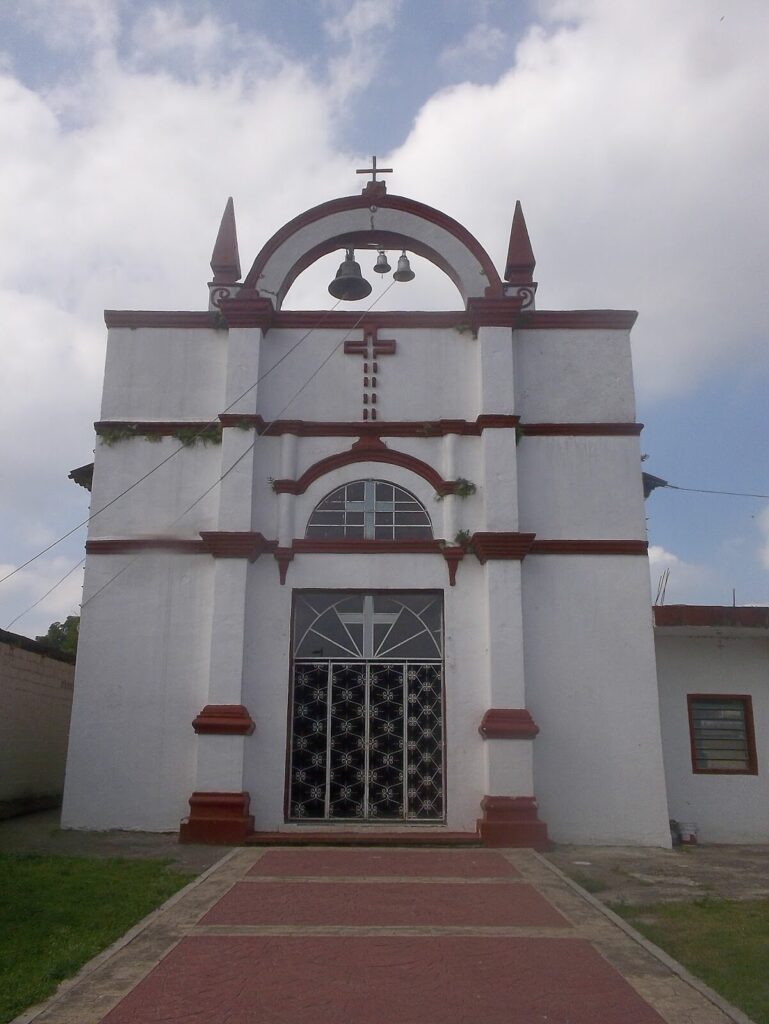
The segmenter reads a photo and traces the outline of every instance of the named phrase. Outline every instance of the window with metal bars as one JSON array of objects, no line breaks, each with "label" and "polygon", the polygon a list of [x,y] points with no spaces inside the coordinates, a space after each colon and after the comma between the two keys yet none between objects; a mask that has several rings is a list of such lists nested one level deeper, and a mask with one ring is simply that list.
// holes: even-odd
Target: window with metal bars
[{"label": "window with metal bars", "polygon": [[689,694],[687,698],[690,729],[692,768],[694,773],[723,774],[757,774],[757,761],[751,699],[750,695],[733,695]]},{"label": "window with metal bars", "polygon": [[324,539],[337,538],[388,540],[433,539],[431,520],[425,508],[415,496],[403,488],[383,480],[358,480],[339,487],[324,498],[316,507],[310,517],[306,531],[306,538]]}]

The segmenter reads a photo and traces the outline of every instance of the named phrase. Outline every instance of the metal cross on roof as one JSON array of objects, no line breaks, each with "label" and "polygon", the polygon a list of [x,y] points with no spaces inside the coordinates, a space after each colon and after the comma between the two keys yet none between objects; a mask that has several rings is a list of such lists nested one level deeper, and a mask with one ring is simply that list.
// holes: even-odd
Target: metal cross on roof
[{"label": "metal cross on roof", "polygon": [[372,174],[372,183],[377,183],[377,172],[380,174],[393,173],[393,169],[389,168],[377,168],[377,159],[375,155],[372,158],[372,167],[367,169],[356,169],[357,174]]}]

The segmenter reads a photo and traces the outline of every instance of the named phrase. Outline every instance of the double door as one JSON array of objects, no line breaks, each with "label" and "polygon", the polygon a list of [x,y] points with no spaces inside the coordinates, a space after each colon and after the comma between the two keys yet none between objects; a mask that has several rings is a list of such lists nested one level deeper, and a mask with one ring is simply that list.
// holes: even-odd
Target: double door
[{"label": "double door", "polygon": [[444,743],[443,738],[442,595],[434,593],[396,593],[362,594],[312,592],[298,594],[295,604],[289,766],[288,816],[289,820],[440,821],[444,819]]}]

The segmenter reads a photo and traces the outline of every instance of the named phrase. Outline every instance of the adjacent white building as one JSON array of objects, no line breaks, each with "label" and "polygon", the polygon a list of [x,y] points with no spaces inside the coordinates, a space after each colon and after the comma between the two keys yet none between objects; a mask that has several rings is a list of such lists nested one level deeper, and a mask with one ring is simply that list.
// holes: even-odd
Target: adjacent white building
[{"label": "adjacent white building", "polygon": [[[213,254],[209,309],[199,312],[108,311],[109,342],[93,484],[93,510],[106,509],[91,522],[63,821],[65,828],[173,830],[192,840],[241,841],[247,834],[379,830],[420,838],[477,831],[486,844],[539,846],[548,841],[670,845],[668,802],[682,816],[689,796],[665,781],[640,468],[629,338],[635,312],[535,310],[534,260],[520,206],[515,207],[506,266],[498,269],[469,231],[441,211],[389,193],[374,181],[359,195],[329,202],[297,216],[268,241],[242,278],[232,204],[228,203]],[[435,263],[457,287],[456,307],[443,312],[367,312],[367,300],[332,310],[284,311],[282,301],[297,275],[322,256],[352,248],[368,268],[381,248],[394,265],[400,254],[416,253]],[[681,702],[671,682],[662,701]]]}]

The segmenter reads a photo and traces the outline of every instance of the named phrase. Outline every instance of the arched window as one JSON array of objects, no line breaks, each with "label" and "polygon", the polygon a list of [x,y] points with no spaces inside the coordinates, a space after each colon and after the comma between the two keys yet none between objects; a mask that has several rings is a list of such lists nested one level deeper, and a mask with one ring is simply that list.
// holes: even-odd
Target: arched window
[{"label": "arched window", "polygon": [[379,480],[359,480],[341,486],[329,494],[316,506],[309,520],[306,532],[306,538],[337,538],[385,540],[432,539],[433,535],[430,517],[423,505],[413,494],[394,484]]}]

